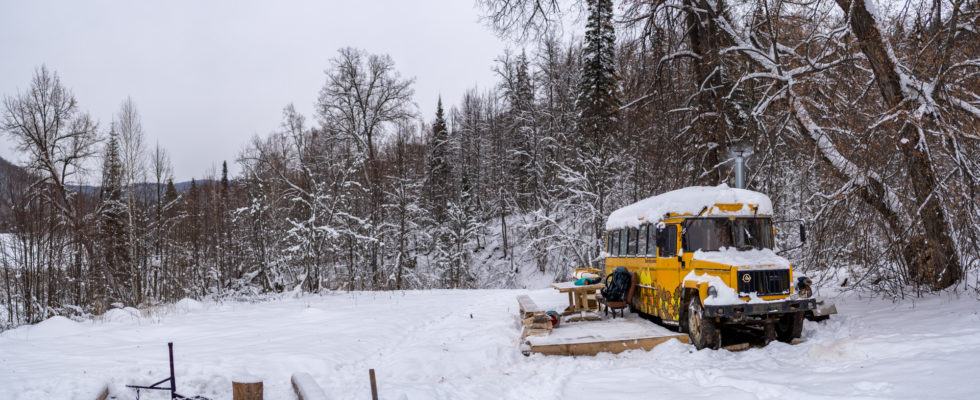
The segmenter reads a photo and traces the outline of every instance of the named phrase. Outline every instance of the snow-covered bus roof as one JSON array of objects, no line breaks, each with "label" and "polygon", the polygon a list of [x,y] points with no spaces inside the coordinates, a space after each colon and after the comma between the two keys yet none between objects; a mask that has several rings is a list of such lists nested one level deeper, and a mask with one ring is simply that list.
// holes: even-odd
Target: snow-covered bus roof
[{"label": "snow-covered bus roof", "polygon": [[[606,224],[606,230],[612,230],[627,227],[637,227],[644,223],[660,221],[667,213],[677,215],[698,215],[706,206],[709,210],[703,215],[723,215],[727,216],[748,215],[772,215],[772,203],[767,195],[750,190],[731,188],[724,184],[715,187],[699,186],[689,187],[668,192],[645,199],[619,209],[611,213]],[[726,211],[713,206],[717,204],[743,204],[742,208],[735,211]]]}]

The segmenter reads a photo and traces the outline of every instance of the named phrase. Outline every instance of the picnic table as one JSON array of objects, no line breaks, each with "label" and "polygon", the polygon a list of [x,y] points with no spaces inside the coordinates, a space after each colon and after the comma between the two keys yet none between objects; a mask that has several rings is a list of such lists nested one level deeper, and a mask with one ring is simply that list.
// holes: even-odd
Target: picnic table
[{"label": "picnic table", "polygon": [[594,310],[588,305],[588,296],[593,295],[599,290],[603,288],[604,284],[600,283],[588,285],[575,285],[573,281],[553,283],[550,286],[562,293],[568,293],[569,299],[569,306],[562,315],[568,315],[582,312],[582,316],[585,317],[585,312]]}]

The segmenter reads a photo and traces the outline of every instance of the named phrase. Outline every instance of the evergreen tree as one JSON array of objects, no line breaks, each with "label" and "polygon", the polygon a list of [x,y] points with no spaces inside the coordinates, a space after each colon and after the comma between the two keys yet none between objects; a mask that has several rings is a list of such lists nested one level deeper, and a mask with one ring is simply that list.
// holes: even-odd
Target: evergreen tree
[{"label": "evergreen tree", "polygon": [[451,182],[452,175],[451,158],[452,145],[447,127],[440,96],[437,105],[436,119],[432,129],[432,135],[430,139],[428,159],[427,188],[429,210],[436,225],[440,225],[445,219],[447,205],[451,198],[452,189]]},{"label": "evergreen tree", "polygon": [[164,195],[164,202],[165,206],[170,203],[176,200],[178,196],[178,193],[173,182],[172,178],[167,180],[166,188]]},{"label": "evergreen tree", "polygon": [[510,105],[510,111],[512,144],[509,173],[514,178],[513,185],[513,190],[518,206],[527,210],[532,204],[531,200],[534,196],[539,184],[538,176],[540,172],[537,167],[537,155],[538,140],[536,124],[534,89],[529,69],[529,64],[526,54],[523,50],[514,67],[514,75],[508,93]]},{"label": "evergreen tree", "polygon": [[580,85],[580,92],[577,105],[580,113],[579,127],[587,146],[594,152],[603,147],[608,138],[615,135],[618,118],[618,109],[620,105],[617,94],[617,78],[615,66],[615,50],[616,40],[613,22],[612,0],[588,0],[589,15],[586,30],[582,77]]},{"label": "evergreen tree", "polygon": [[130,279],[129,274],[130,253],[127,247],[127,228],[126,223],[127,207],[124,199],[123,176],[123,166],[120,158],[118,134],[113,127],[110,132],[109,139],[105,150],[100,193],[99,224],[102,247],[102,276],[109,292],[104,294],[103,298],[109,302],[129,300],[133,294],[129,290]]},{"label": "evergreen tree", "polygon": [[229,187],[228,174],[227,162],[223,160],[222,166],[221,179],[220,183],[222,192],[223,194],[227,193],[228,187]]},{"label": "evergreen tree", "polygon": [[[617,78],[615,67],[615,33],[612,21],[612,0],[588,0],[589,15],[586,30],[581,81],[576,105],[579,111],[578,127],[579,135],[576,157],[572,161],[573,176],[565,179],[577,187],[571,191],[581,198],[573,201],[575,207],[586,211],[584,217],[591,221],[591,234],[599,244],[603,235],[603,221],[608,211],[608,199],[614,183],[613,175],[615,158],[613,146],[618,136],[618,111],[620,104],[618,97]],[[598,254],[600,245],[596,245],[594,255]]]},{"label": "evergreen tree", "polygon": [[471,186],[469,181],[468,174],[464,172],[461,176],[459,197],[457,201],[452,201],[447,209],[448,219],[448,225],[445,231],[445,246],[439,248],[440,264],[443,268],[442,277],[447,286],[453,288],[469,287],[473,282],[473,276],[470,270],[470,264],[472,260],[472,249],[470,244],[476,235],[479,225],[476,215]]}]

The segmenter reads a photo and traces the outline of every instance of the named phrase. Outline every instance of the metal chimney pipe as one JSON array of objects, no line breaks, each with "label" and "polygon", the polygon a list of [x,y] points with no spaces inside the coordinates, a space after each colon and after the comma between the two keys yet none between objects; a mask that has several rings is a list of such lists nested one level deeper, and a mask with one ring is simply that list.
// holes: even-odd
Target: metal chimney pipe
[{"label": "metal chimney pipe", "polygon": [[742,151],[735,151],[735,187],[741,189],[745,189],[744,174],[744,159]]}]

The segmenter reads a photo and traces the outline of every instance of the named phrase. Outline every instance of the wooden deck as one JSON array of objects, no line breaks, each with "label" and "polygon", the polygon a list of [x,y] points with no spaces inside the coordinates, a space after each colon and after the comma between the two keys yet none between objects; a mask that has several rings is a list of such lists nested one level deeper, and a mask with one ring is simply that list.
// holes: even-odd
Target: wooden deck
[{"label": "wooden deck", "polygon": [[608,319],[597,321],[586,321],[562,324],[548,335],[532,336],[526,337],[522,351],[525,355],[538,354],[576,356],[589,356],[604,352],[619,353],[627,350],[642,349],[648,351],[659,345],[672,339],[676,339],[684,343],[688,343],[688,336],[671,330],[641,318],[634,314],[627,314],[626,318]]}]

